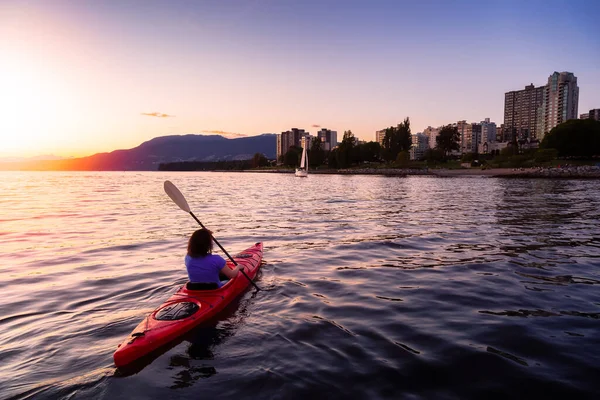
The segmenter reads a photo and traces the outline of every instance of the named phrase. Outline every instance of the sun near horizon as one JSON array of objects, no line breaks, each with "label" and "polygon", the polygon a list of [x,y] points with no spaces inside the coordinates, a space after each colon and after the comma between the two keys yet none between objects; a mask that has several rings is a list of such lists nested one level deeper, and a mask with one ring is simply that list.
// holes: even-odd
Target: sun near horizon
[{"label": "sun near horizon", "polygon": [[[398,123],[410,116],[413,132],[461,120],[480,121],[488,117],[499,125],[503,122],[504,93],[532,83],[542,86],[553,71],[571,71],[579,78],[581,111],[600,107],[600,42],[596,18],[586,11],[586,0],[565,5],[559,1],[548,1],[545,7],[513,1],[490,4],[471,1],[439,6],[418,2],[356,2],[325,5],[312,1],[286,6],[276,3],[250,3],[238,0],[225,4],[149,2],[94,2],[5,0],[0,5],[0,157],[29,157],[44,154],[74,157],[131,148],[158,136],[216,131],[252,136],[264,133],[279,133],[294,127],[308,129],[317,125],[342,132],[349,129],[361,140],[375,140],[375,131]],[[470,21],[466,24],[456,24],[457,17]]]}]

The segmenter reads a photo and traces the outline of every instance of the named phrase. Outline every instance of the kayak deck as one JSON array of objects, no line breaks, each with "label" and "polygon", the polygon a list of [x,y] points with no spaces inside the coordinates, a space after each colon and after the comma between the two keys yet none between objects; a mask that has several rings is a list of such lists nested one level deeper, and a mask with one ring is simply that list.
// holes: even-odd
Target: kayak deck
[{"label": "kayak deck", "polygon": [[[235,278],[231,279],[220,288],[208,290],[188,290],[187,284],[183,286],[166,301],[145,318],[118,347],[113,356],[116,367],[124,366],[183,335],[199,324],[212,318],[239,295],[251,284],[241,272]],[[239,266],[243,266],[247,276],[252,280],[256,277],[261,265],[263,250],[263,243],[258,243],[233,257]],[[234,264],[228,260],[227,267],[234,269]]]}]

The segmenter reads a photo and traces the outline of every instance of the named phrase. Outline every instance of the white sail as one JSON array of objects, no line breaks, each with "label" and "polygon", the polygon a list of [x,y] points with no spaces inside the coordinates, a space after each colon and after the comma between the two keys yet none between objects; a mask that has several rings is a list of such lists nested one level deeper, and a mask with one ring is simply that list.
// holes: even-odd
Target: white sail
[{"label": "white sail", "polygon": [[307,177],[308,175],[308,156],[307,151],[305,146],[303,149],[301,160],[300,167],[296,169],[295,175],[299,177]]},{"label": "white sail", "polygon": [[306,145],[303,149],[303,151],[301,159],[300,168],[303,169],[304,169],[307,163],[307,156]]}]

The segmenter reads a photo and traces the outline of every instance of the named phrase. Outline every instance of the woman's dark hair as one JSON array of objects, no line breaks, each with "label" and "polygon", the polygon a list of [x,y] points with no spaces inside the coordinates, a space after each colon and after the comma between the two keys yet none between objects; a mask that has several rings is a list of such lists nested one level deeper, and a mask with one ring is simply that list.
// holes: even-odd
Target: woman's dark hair
[{"label": "woman's dark hair", "polygon": [[191,257],[201,257],[206,255],[212,252],[212,232],[204,228],[197,230],[191,235],[188,243],[187,254]]}]

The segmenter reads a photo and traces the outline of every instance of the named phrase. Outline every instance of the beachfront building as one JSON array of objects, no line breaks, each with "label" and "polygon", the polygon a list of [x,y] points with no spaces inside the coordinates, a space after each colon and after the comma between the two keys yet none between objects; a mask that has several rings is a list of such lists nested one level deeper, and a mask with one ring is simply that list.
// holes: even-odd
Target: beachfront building
[{"label": "beachfront building", "polygon": [[435,128],[428,126],[423,132],[423,133],[428,139],[428,147],[432,149],[436,148],[437,146],[437,138],[439,135],[441,128],[442,127]]},{"label": "beachfront building", "polygon": [[276,150],[277,162],[280,163],[284,154],[293,146],[302,147],[303,140],[302,138],[306,136],[310,136],[309,132],[307,132],[303,129],[296,128],[292,128],[291,130],[283,132],[277,135],[277,148]]},{"label": "beachfront building", "polygon": [[461,120],[463,121],[458,121],[455,125],[458,131],[459,135],[459,154],[463,153],[467,146],[466,141],[466,137],[472,133],[471,128],[471,124],[466,122],[466,120]]},{"label": "beachfront building", "polygon": [[503,141],[513,141],[536,138],[538,130],[538,126],[541,120],[542,106],[544,99],[544,94],[545,86],[535,87],[532,83],[522,90],[505,92]]},{"label": "beachfront building", "polygon": [[577,119],[578,115],[578,111],[579,89],[577,83],[577,79],[572,72],[554,72],[548,79],[548,84],[544,87],[543,112],[543,123],[536,138],[541,141],[544,135],[556,126],[571,119]]},{"label": "beachfront building", "polygon": [[600,109],[593,109],[588,112],[589,113],[584,113],[580,115],[580,119],[590,119],[598,121],[600,121]]},{"label": "beachfront building", "polygon": [[337,146],[337,131],[333,131],[328,129],[322,128],[317,134],[317,136],[322,143],[322,149],[326,151],[330,151]]},{"label": "beachfront building", "polygon": [[500,126],[497,126],[496,133],[496,142],[504,142],[507,140],[504,140],[504,124],[500,124]]},{"label": "beachfront building", "polygon": [[496,142],[498,141],[494,142],[488,143],[485,149],[487,151],[483,151],[480,153],[487,154],[492,154],[496,155],[500,153],[500,151],[506,148],[511,143],[507,142]]},{"label": "beachfront building", "polygon": [[409,151],[410,155],[410,160],[419,160],[424,158],[426,152],[429,148],[429,138],[425,134],[421,133],[417,133],[415,134],[411,134],[412,145]]},{"label": "beachfront building", "polygon": [[305,148],[305,146],[307,150],[310,150],[311,145],[313,137],[312,135],[308,134],[306,135],[301,137],[301,140],[300,147]]},{"label": "beachfront building", "polygon": [[378,142],[383,148],[383,142],[385,137],[386,129],[381,130],[377,131],[376,132],[376,142]]},{"label": "beachfront building", "polygon": [[490,121],[490,118],[485,118],[485,120],[480,123],[481,129],[481,134],[479,138],[477,148],[477,152],[481,154],[485,154],[490,153],[490,147],[491,143],[496,142],[497,134],[497,128],[495,123]]},{"label": "beachfront building", "polygon": [[481,125],[477,123],[467,123],[465,119],[457,122],[455,126],[457,127],[459,135],[460,154],[471,153],[476,153],[480,135],[481,135]]}]

